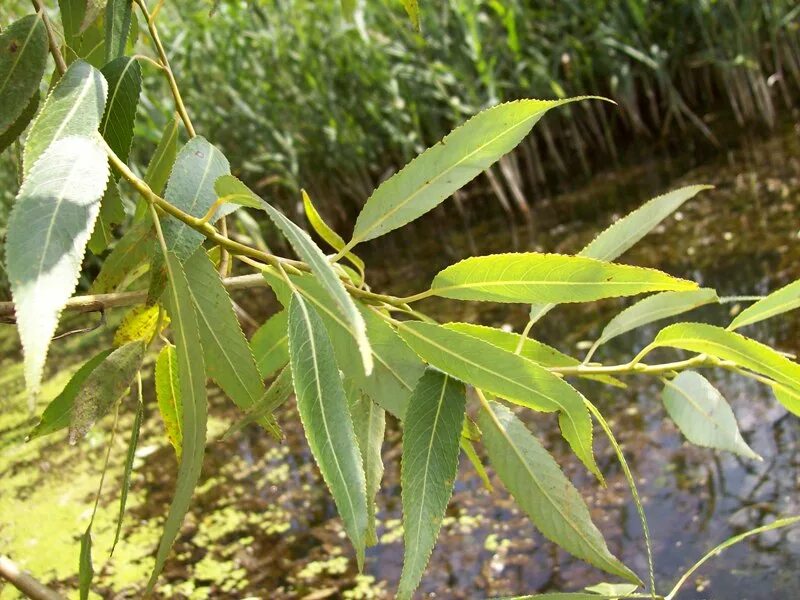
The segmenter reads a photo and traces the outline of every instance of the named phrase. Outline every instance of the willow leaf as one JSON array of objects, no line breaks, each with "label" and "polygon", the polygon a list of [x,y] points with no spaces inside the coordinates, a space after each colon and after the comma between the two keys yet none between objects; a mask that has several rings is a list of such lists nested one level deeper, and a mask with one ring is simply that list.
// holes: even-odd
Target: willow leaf
[{"label": "willow leaf", "polygon": [[268,319],[252,336],[250,343],[260,374],[263,379],[269,378],[280,368],[288,362],[288,312],[282,310]]},{"label": "willow leaf", "polygon": [[199,479],[202,466],[206,439],[207,405],[204,358],[196,316],[190,298],[190,292],[180,259],[172,253],[168,253],[166,259],[170,283],[166,297],[168,310],[172,320],[172,327],[177,356],[179,388],[183,411],[182,418],[182,451],[175,491],[166,519],[156,555],[155,564],[144,594],[151,593],[162,570],[189,506],[194,489]]},{"label": "willow leaf", "polygon": [[[411,349],[401,341],[394,329],[373,312],[359,304],[360,310],[365,320],[375,366],[371,375],[366,376],[362,367],[359,350],[352,330],[344,319],[330,304],[327,293],[316,279],[310,276],[290,276],[291,280],[320,316],[332,341],[338,365],[348,379],[352,379],[371,399],[398,418],[403,418],[409,397],[424,369],[423,363]],[[284,281],[269,268],[262,273],[282,303],[289,304],[290,292]]]},{"label": "willow leaf", "polygon": [[107,0],[84,0],[85,8],[80,27],[78,32],[83,32],[97,20],[100,15],[104,10],[106,6]]},{"label": "willow leaf", "polygon": [[100,127],[100,132],[120,159],[127,163],[133,138],[135,119],[142,83],[141,68],[136,58],[122,56],[105,65],[101,71],[108,83],[108,96],[105,112]]},{"label": "willow leaf", "polygon": [[602,476],[596,465],[592,449],[592,423],[581,394],[560,378],[532,361],[467,334],[447,329],[438,325],[418,322],[403,322],[398,329],[400,336],[426,362],[462,381],[518,404],[542,412],[560,411],[559,422],[563,436],[586,467],[601,480]]},{"label": "willow leaf", "polygon": [[420,31],[420,11],[418,3],[418,0],[401,0],[402,4],[408,15],[411,22],[416,30]]},{"label": "willow leaf", "polygon": [[[302,189],[302,195],[305,214],[311,226],[318,235],[336,251],[342,251],[346,245],[344,241],[324,220],[317,210],[307,192]],[[351,252],[345,251],[343,256],[349,260],[356,268],[359,272],[362,278],[365,270],[365,264],[360,258]]]},{"label": "willow leaf", "polygon": [[14,122],[2,133],[0,133],[0,153],[12,145],[20,136],[25,130],[38,111],[40,100],[40,94],[37,90],[31,98],[28,104]]},{"label": "willow leaf", "polygon": [[140,341],[133,341],[113,351],[89,374],[75,399],[69,426],[69,442],[74,444],[87,433],[94,423],[110,411],[112,407],[122,396],[130,386],[134,378],[141,367],[146,345]]},{"label": "willow leaf", "polygon": [[239,206],[243,206],[263,210],[265,202],[248,187],[236,177],[231,175],[224,175],[215,180],[214,187],[219,198],[217,202],[224,199],[227,206],[223,205],[220,214],[224,215]]},{"label": "willow leaf", "polygon": [[178,375],[177,354],[174,346],[165,345],[159,353],[155,366],[155,388],[158,408],[163,422],[168,440],[175,450],[176,456],[180,460],[182,452],[182,442],[183,436],[182,432],[183,410]]},{"label": "willow leaf", "polygon": [[273,221],[290,243],[295,251],[309,266],[335,306],[350,328],[360,353],[365,375],[369,376],[372,372],[374,364],[364,318],[325,255],[313,241],[307,233],[277,210],[268,204],[264,203],[264,208]]},{"label": "willow leaf", "polygon": [[160,195],[163,191],[168,179],[177,155],[178,127],[178,119],[176,115],[167,124],[164,130],[157,146],[151,158],[144,176],[144,180],[153,192]]},{"label": "willow leaf", "polygon": [[669,292],[663,292],[641,300],[617,314],[604,328],[598,341],[598,345],[604,343],[622,334],[647,324],[687,312],[701,306],[719,301],[715,290],[706,288],[689,291]]},{"label": "willow leaf", "polygon": [[46,31],[42,18],[37,15],[28,15],[13,23],[0,33],[0,106],[4,107],[0,113],[0,134],[5,133],[28,108],[35,95],[37,95],[47,62],[48,54],[48,44]]},{"label": "willow leaf", "polygon": [[453,488],[458,467],[459,445],[465,414],[466,391],[463,384],[436,370],[429,369],[419,381],[410,399],[404,423],[402,450],[402,470],[401,477],[404,533],[404,559],[397,597],[403,599],[410,599],[420,582],[436,540]]},{"label": "willow leaf", "polygon": [[800,279],[772,293],[739,313],[729,326],[728,329],[732,330],[764,320],[768,319],[800,307]]},{"label": "willow leaf", "polygon": [[366,545],[371,546],[377,544],[376,524],[376,504],[375,499],[379,490],[384,469],[381,454],[385,431],[385,410],[377,405],[352,382],[348,380],[346,386],[346,393],[348,400],[356,438],[360,452],[365,475],[365,485],[367,500],[367,518]]},{"label": "willow leaf", "polygon": [[517,145],[548,110],[582,98],[548,101],[527,99],[498,105],[481,112],[453,131],[438,143],[425,151],[380,185],[369,198],[358,217],[348,249],[361,242],[376,238],[402,226],[425,214],[493,164]]},{"label": "willow leaf", "polygon": [[132,11],[132,0],[108,0],[106,5],[105,22],[105,62],[109,62],[123,55],[125,51],[125,46],[131,29]]},{"label": "willow leaf", "polygon": [[662,396],[667,412],[689,441],[696,445],[733,452],[747,458],[760,460],[759,456],[750,448],[741,436],[733,411],[723,396],[705,377],[693,371],[683,371],[672,380],[666,380]]},{"label": "willow leaf", "polygon": [[91,530],[92,524],[91,522],[80,539],[79,566],[79,572],[78,576],[79,584],[79,596],[80,600],[88,600],[92,581],[94,576],[94,570],[92,562],[92,539]]},{"label": "willow leaf", "polygon": [[334,356],[332,345],[321,320],[312,307],[299,294],[293,294],[289,309],[289,339],[290,361],[294,387],[301,419],[311,451],[331,492],[347,533],[355,547],[359,568],[363,567],[365,549],[367,522],[367,502],[364,472],[345,393]]},{"label": "willow leaf", "polygon": [[710,355],[723,360],[731,361],[737,365],[765,376],[796,391],[800,391],[800,365],[788,359],[770,347],[736,333],[711,325],[700,323],[678,323],[661,330],[650,347],[653,348],[667,346]]},{"label": "willow leaf", "polygon": [[129,492],[135,456],[139,438],[141,425],[143,419],[144,409],[143,399],[141,393],[141,380],[140,383],[133,423],[131,429],[130,437],[125,460],[122,481],[122,486],[120,494],[120,504],[114,538],[110,552],[112,554],[120,538],[127,500]]},{"label": "willow leaf", "polygon": [[242,418],[229,427],[221,439],[228,439],[249,424],[257,421],[262,422],[267,421],[273,426],[268,430],[277,439],[282,439],[282,432],[271,414],[289,398],[293,390],[292,383],[291,368],[286,364],[259,401],[251,406]]},{"label": "willow leaf", "polygon": [[776,384],[771,386],[774,394],[776,398],[788,411],[797,416],[800,417],[800,391],[781,385]]},{"label": "willow leaf", "polygon": [[24,351],[25,377],[31,397],[38,395],[49,345],[57,326],[60,314],[76,287],[86,246],[99,211],[99,205],[108,177],[108,165],[105,153],[94,139],[74,136],[59,140],[46,151],[31,171],[20,189],[9,218],[6,239],[7,271],[15,306],[18,327]]},{"label": "willow leaf", "polygon": [[[63,138],[76,135],[91,136],[98,130],[104,111],[107,88],[106,82],[101,72],[84,61],[80,60],[73,62],[47,97],[39,114],[33,122],[26,140],[23,156],[23,176],[28,177],[35,164],[49,146],[54,142]],[[77,152],[72,156],[83,156]]]},{"label": "willow leaf", "polygon": [[102,294],[117,291],[124,283],[130,274],[147,261],[153,250],[154,238],[151,221],[139,221],[134,223],[116,244],[110,253],[106,256],[100,271],[92,285],[91,292],[95,294]]},{"label": "willow leaf", "polygon": [[689,290],[697,287],[694,282],[678,279],[656,270],[610,263],[582,257],[553,254],[529,253],[509,253],[468,258],[448,267],[436,275],[431,286],[431,294],[452,299],[503,302],[548,302],[557,303],[580,302],[666,290]]},{"label": "willow leaf", "polygon": [[588,508],[571,482],[566,478],[556,462],[512,412],[494,401],[489,408],[482,406],[478,421],[483,433],[483,441],[492,464],[502,482],[542,534],[571,554],[603,570],[638,584],[642,584],[635,574],[610,553],[601,533],[592,522]]},{"label": "willow leaf", "polygon": [[[677,189],[654,198],[616,222],[602,232],[591,242],[578,253],[579,256],[612,262],[637,243],[684,203],[702,191],[714,187],[706,185],[693,185]],[[530,310],[531,320],[537,320],[553,308],[555,304],[533,304]]]},{"label": "willow leaf", "polygon": [[128,310],[116,330],[113,342],[115,346],[120,346],[136,340],[148,342],[155,336],[157,326],[160,332],[168,325],[169,319],[158,306],[152,306],[138,305]]},{"label": "willow leaf", "polygon": [[113,349],[107,349],[97,354],[81,366],[74,374],[64,388],[46,407],[38,423],[27,436],[26,442],[60,430],[69,427],[73,407],[76,396],[83,387],[86,380],[93,370],[106,359]]}]

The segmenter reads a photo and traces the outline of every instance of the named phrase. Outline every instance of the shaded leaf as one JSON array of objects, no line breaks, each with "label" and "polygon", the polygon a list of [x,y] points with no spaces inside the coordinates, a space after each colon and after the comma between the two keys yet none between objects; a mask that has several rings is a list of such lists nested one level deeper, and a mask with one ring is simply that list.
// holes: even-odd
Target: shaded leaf
[{"label": "shaded leaf", "polygon": [[108,165],[105,153],[95,140],[75,136],[59,140],[45,152],[29,174],[19,191],[9,218],[6,239],[7,271],[15,306],[18,327],[24,351],[25,375],[27,385],[32,398],[38,394],[49,345],[57,326],[61,312],[75,289],[87,243],[99,210],[99,202],[108,179]]},{"label": "shaded leaf", "polygon": [[289,343],[292,377],[300,415],[311,451],[331,492],[347,533],[355,547],[359,568],[363,566],[367,523],[367,504],[364,472],[344,390],[334,356],[332,346],[323,324],[316,312],[300,295],[294,293],[289,308]]},{"label": "shaded leaf", "polygon": [[113,349],[107,349],[97,354],[81,366],[74,374],[64,388],[46,407],[38,423],[27,436],[27,441],[61,430],[69,426],[75,399],[78,393],[83,387],[86,380],[93,370],[110,355]]},{"label": "shaded leaf", "polygon": [[148,185],[154,193],[160,195],[163,191],[169,177],[177,155],[178,127],[178,119],[175,115],[167,124],[163,132],[159,142],[151,158],[143,179]]},{"label": "shaded leaf", "polygon": [[697,445],[732,452],[751,459],[761,458],[750,448],[741,436],[733,411],[723,396],[704,376],[692,371],[684,371],[671,380],[666,380],[662,396],[667,412],[689,441]]},{"label": "shaded leaf", "polygon": [[105,65],[101,71],[108,84],[108,94],[105,112],[99,128],[101,134],[115,153],[123,162],[127,162],[129,155],[133,138],[134,127],[142,80],[141,73],[141,68],[136,58],[132,57],[122,56]]},{"label": "shaded leaf", "polygon": [[462,436],[460,443],[462,449],[467,457],[470,461],[483,484],[485,489],[491,493],[494,489],[487,472],[482,462],[475,449],[472,441]]},{"label": "shaded leaf", "polygon": [[[334,249],[337,251],[343,250],[345,246],[344,240],[326,223],[317,210],[307,192],[302,189],[302,194],[304,210],[309,223],[317,234]],[[358,270],[362,278],[365,270],[365,264],[360,258],[351,252],[348,251],[343,254]]]},{"label": "shaded leaf", "polygon": [[94,570],[92,562],[92,547],[91,522],[80,539],[79,568],[79,596],[80,600],[88,600],[91,585],[94,575]]},{"label": "shaded leaf", "polygon": [[144,405],[141,393],[141,381],[140,381],[133,424],[132,424],[129,442],[125,460],[122,481],[122,486],[120,496],[120,505],[114,539],[110,552],[112,554],[119,540],[130,486],[133,467],[140,431],[144,410]]},{"label": "shaded leaf", "polygon": [[40,100],[40,94],[37,90],[31,98],[28,104],[14,122],[2,133],[0,133],[0,152],[2,152],[14,143],[26,129],[28,125],[35,116],[39,106]]},{"label": "shaded leaf", "polygon": [[170,283],[166,297],[168,311],[172,320],[172,330],[176,348],[179,386],[182,409],[182,450],[175,491],[165,522],[157,552],[154,566],[144,594],[148,595],[153,589],[188,510],[202,467],[206,436],[207,406],[204,359],[197,322],[190,298],[189,287],[179,258],[171,253],[167,253],[166,260]]},{"label": "shaded leaf", "polygon": [[102,294],[117,291],[124,283],[129,276],[149,258],[153,251],[154,238],[151,221],[140,221],[133,224],[117,243],[105,259],[99,273],[91,287],[91,293]]},{"label": "shaded leaf", "polygon": [[126,391],[141,367],[146,345],[140,341],[133,341],[115,350],[89,374],[75,399],[69,426],[69,441],[73,445],[86,434],[96,421],[105,416]]},{"label": "shaded leaf", "polygon": [[[47,97],[39,114],[33,122],[26,140],[23,156],[23,176],[27,178],[35,164],[45,151],[52,143],[65,137],[74,135],[91,136],[98,130],[104,111],[106,97],[107,85],[102,73],[84,61],[80,60],[73,62]],[[77,152],[72,157],[83,155]]]},{"label": "shaded leaf", "polygon": [[571,554],[597,567],[634,583],[641,584],[637,576],[614,556],[609,551],[601,533],[592,521],[587,507],[577,490],[565,476],[556,462],[519,420],[505,407],[493,401],[490,408],[482,406],[478,421],[483,433],[483,442],[493,466],[504,485],[543,535]]},{"label": "shaded leaf", "polygon": [[109,62],[121,56],[125,53],[125,46],[131,29],[132,9],[132,0],[107,0],[105,16],[105,62]]},{"label": "shaded leaf", "polygon": [[155,364],[155,388],[158,408],[163,422],[168,440],[175,450],[176,456],[180,461],[182,452],[182,432],[183,412],[180,387],[178,377],[177,353],[174,346],[166,345],[160,351]]},{"label": "shaded leaf", "polygon": [[522,100],[498,105],[483,111],[453,131],[438,143],[425,151],[380,185],[369,198],[358,217],[348,249],[363,241],[373,239],[400,227],[425,214],[493,164],[517,145],[548,110],[579,98],[558,101]]},{"label": "shaded leaf", "polygon": [[125,213],[115,174],[112,174],[112,179],[106,189],[101,204],[101,208],[89,241],[87,246],[91,252],[96,255],[103,253],[114,240],[113,226],[123,222],[125,217]]},{"label": "shaded leaf", "polygon": [[732,330],[764,320],[795,309],[800,307],[800,279],[774,292],[739,313],[729,326],[728,329]]},{"label": "shaded leaf", "polygon": [[470,335],[446,329],[438,325],[418,322],[403,322],[398,329],[399,334],[420,357],[431,365],[462,381],[523,406],[542,412],[560,411],[559,422],[563,436],[569,443],[575,453],[591,472],[603,479],[594,460],[592,448],[592,423],[581,394],[560,378],[528,359],[497,347]]},{"label": "shaded leaf", "polygon": [[[47,63],[48,53],[47,35],[43,21],[38,15],[28,15],[14,22],[0,33],[0,106],[4,107],[0,113],[0,135],[6,132],[26,113],[31,113],[30,108],[35,96],[38,97],[39,86]],[[19,132],[25,129],[26,121]]]},{"label": "shaded leaf", "polygon": [[348,293],[326,256],[313,241],[307,233],[277,210],[268,204],[264,203],[264,208],[273,221],[290,243],[297,254],[307,263],[332,302],[351,330],[359,351],[366,377],[370,375],[373,369],[373,359],[364,319],[355,302]]},{"label": "shaded leaf", "polygon": [[419,584],[437,538],[454,485],[458,466],[459,444],[465,413],[466,392],[463,384],[436,370],[429,369],[420,379],[410,399],[404,425],[402,448],[402,471],[401,476],[404,534],[404,563],[397,594],[398,598],[410,599]]},{"label": "shaded leaf", "polygon": [[262,378],[266,379],[273,375],[276,371],[288,362],[288,312],[282,310],[269,318],[253,335],[250,345]]},{"label": "shaded leaf", "polygon": [[251,406],[242,418],[229,427],[222,439],[227,439],[251,423],[265,420],[272,424],[272,428],[267,430],[277,439],[282,439],[282,434],[279,427],[272,416],[273,412],[287,400],[293,391],[290,365],[285,365],[281,371],[258,402]]},{"label": "shaded leaf", "polygon": [[556,303],[583,302],[664,290],[689,290],[698,287],[694,282],[678,279],[656,270],[604,262],[587,258],[554,254],[528,253],[509,253],[468,258],[448,267],[436,275],[430,288],[434,295],[453,299],[504,302],[551,302]]}]

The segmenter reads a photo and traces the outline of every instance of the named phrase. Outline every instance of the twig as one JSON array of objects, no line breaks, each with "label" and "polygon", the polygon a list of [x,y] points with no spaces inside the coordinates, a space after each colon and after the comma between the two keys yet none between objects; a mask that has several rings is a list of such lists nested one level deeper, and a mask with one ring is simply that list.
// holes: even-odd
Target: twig
[{"label": "twig", "polygon": [[28,573],[20,570],[18,566],[6,556],[0,555],[0,577],[5,579],[21,592],[33,600],[63,600],[63,596],[52,590],[37,580]]},{"label": "twig", "polygon": [[60,51],[59,44],[51,25],[41,0],[32,0],[32,4],[43,20],[48,39],[50,52],[54,59],[58,72],[63,75],[67,69],[66,63]]}]

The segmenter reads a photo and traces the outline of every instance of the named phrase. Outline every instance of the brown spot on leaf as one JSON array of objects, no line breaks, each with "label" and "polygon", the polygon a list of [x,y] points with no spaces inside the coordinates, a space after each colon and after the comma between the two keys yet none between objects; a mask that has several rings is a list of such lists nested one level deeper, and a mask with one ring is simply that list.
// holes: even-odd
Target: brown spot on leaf
[{"label": "brown spot on leaf", "polygon": [[12,40],[8,48],[9,52],[13,54],[17,51],[19,47],[18,44],[16,40]]}]

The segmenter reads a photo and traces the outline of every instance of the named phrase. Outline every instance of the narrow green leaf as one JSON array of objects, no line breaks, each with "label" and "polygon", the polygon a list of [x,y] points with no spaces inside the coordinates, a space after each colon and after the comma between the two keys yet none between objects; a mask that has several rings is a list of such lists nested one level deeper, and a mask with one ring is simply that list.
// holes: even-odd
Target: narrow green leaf
[{"label": "narrow green leaf", "polygon": [[94,139],[74,136],[59,140],[46,151],[31,171],[20,189],[9,218],[6,239],[7,272],[15,305],[18,327],[24,351],[25,376],[30,395],[34,397],[38,394],[49,345],[57,326],[61,312],[75,289],[87,243],[99,210],[99,203],[108,178],[108,165],[105,153]]},{"label": "narrow green leaf", "polygon": [[416,30],[420,30],[420,12],[417,0],[401,0],[402,3],[413,25]]},{"label": "narrow green leaf", "polygon": [[321,320],[312,307],[299,294],[293,294],[289,309],[289,345],[292,376],[299,411],[310,449],[331,492],[347,533],[355,547],[359,568],[363,567],[367,524],[367,505],[365,476],[345,394],[329,337]]},{"label": "narrow green leaf", "polygon": [[156,361],[155,370],[155,388],[158,408],[163,422],[168,440],[173,447],[180,462],[182,452],[182,438],[183,408],[181,398],[181,391],[178,376],[177,353],[174,346],[166,345],[160,351]]},{"label": "narrow green leaf", "polygon": [[737,365],[765,376],[796,391],[800,391],[800,365],[783,356],[770,347],[736,333],[711,325],[700,323],[678,323],[661,330],[650,347],[653,348],[667,346],[710,355],[723,360],[731,361]]},{"label": "narrow green leaf", "polygon": [[79,567],[79,596],[80,600],[88,600],[91,585],[94,575],[94,571],[91,554],[92,548],[91,523],[90,523],[80,540]]},{"label": "narrow green leaf", "polygon": [[364,319],[361,313],[347,291],[325,255],[313,241],[307,233],[277,210],[265,202],[263,206],[273,221],[290,243],[295,251],[309,266],[341,315],[347,323],[352,332],[360,353],[365,375],[369,376],[373,369],[373,359]]},{"label": "narrow green leaf", "polygon": [[[166,187],[165,199],[189,214],[199,218],[204,216],[217,198],[213,183],[222,175],[229,173],[229,163],[222,153],[202,137],[198,136],[190,140],[179,152]],[[176,255],[183,262],[187,261],[202,243],[204,238],[203,234],[172,217],[167,216],[163,222],[163,230],[168,250]]]},{"label": "narrow green leaf", "polygon": [[728,329],[732,330],[764,320],[795,309],[800,307],[800,279],[772,293],[739,313],[729,326]]},{"label": "narrow green leaf", "polygon": [[[684,203],[702,191],[714,187],[706,185],[694,185],[680,188],[654,198],[616,222],[601,233],[577,255],[612,262],[637,243]],[[535,321],[551,310],[555,304],[533,304],[530,310],[530,316]]]},{"label": "narrow green leaf", "polygon": [[38,92],[47,62],[48,54],[48,42],[43,20],[37,15],[28,15],[13,23],[0,33],[0,106],[4,107],[0,113],[0,134],[5,133],[23,113],[28,112],[34,97]]},{"label": "narrow green leaf", "polygon": [[68,427],[70,423],[71,415],[76,396],[83,387],[86,380],[93,370],[110,355],[113,349],[108,349],[99,353],[90,359],[78,369],[60,393],[46,407],[38,423],[27,436],[26,442],[42,436],[47,435]]},{"label": "narrow green leaf", "polygon": [[690,311],[701,306],[719,301],[715,289],[702,288],[697,290],[659,293],[641,300],[617,314],[604,328],[598,341],[598,345],[605,343],[616,337],[641,326]]},{"label": "narrow green leaf", "polygon": [[85,10],[86,0],[58,0],[64,36],[65,45],[69,47],[76,47],[79,41],[78,37],[81,31],[81,27],[85,14]]},{"label": "narrow green leaf", "polygon": [[[332,307],[327,293],[316,279],[310,276],[290,276],[291,280],[321,317],[333,344],[337,362],[347,378],[353,380],[372,400],[397,417],[403,419],[408,399],[424,369],[423,363],[411,349],[402,342],[395,331],[376,314],[359,303],[359,308],[365,320],[375,366],[371,375],[365,376],[357,343],[352,330],[339,312]],[[287,307],[290,292],[284,281],[271,269],[266,269],[263,275],[282,303]]]},{"label": "narrow green leaf", "polygon": [[698,287],[694,282],[678,279],[656,270],[604,262],[582,257],[552,254],[528,253],[509,253],[468,258],[448,267],[436,275],[431,286],[433,295],[455,299],[502,302],[547,302],[560,303],[592,301],[607,298],[632,295],[664,290],[690,290]]},{"label": "narrow green leaf", "polygon": [[69,432],[69,444],[74,444],[86,434],[96,421],[105,416],[128,389],[141,367],[145,351],[145,344],[140,341],[133,341],[115,350],[89,374],[75,399],[70,421]]},{"label": "narrow green leaf", "polygon": [[[39,114],[33,122],[26,140],[23,156],[23,171],[25,179],[29,176],[35,164],[49,146],[54,142],[63,138],[76,135],[91,136],[98,130],[104,111],[106,97],[107,85],[102,73],[83,60],[73,62],[47,97]],[[83,156],[76,152],[73,156]]]},{"label": "narrow green leaf", "polygon": [[282,439],[282,434],[279,427],[271,414],[286,401],[293,391],[290,365],[285,365],[281,371],[258,402],[251,406],[242,418],[229,427],[221,439],[228,439],[236,433],[251,423],[258,421],[262,423],[266,421],[272,425],[268,430],[276,439]]},{"label": "narrow green leaf", "polygon": [[217,201],[224,199],[227,206],[223,205],[221,209],[221,215],[227,213],[239,206],[264,210],[264,201],[247,186],[233,175],[223,175],[215,181],[214,186],[216,193],[219,197]]},{"label": "narrow green leaf", "polygon": [[120,538],[127,500],[130,488],[132,473],[144,410],[144,405],[141,393],[141,381],[140,381],[133,424],[132,424],[129,442],[125,460],[122,481],[122,487],[120,495],[120,505],[114,539],[110,552],[112,554]]},{"label": "narrow green leaf", "polygon": [[152,223],[148,221],[140,221],[134,223],[116,244],[111,252],[105,258],[99,273],[91,287],[91,293],[102,294],[118,291],[132,272],[146,262],[152,253],[155,240],[153,234]]},{"label": "narrow green leaf", "polygon": [[[521,335],[495,328],[470,323],[455,322],[444,324],[445,328],[467,334],[485,341],[509,352],[515,353],[522,337]],[[580,361],[550,346],[531,338],[526,337],[522,342],[521,350],[518,354],[544,367],[559,367],[578,366]],[[613,377],[600,375],[590,375],[583,378],[597,381],[617,387],[626,387],[623,382]]]},{"label": "narrow green leaf", "polygon": [[105,62],[109,62],[121,56],[125,53],[125,46],[131,29],[132,9],[132,0],[108,0],[106,5],[105,22]]},{"label": "narrow green leaf", "polygon": [[89,28],[98,18],[104,10],[106,6],[106,0],[84,0],[85,8],[79,32],[82,32]]},{"label": "narrow green leaf", "polygon": [[526,358],[510,352],[467,334],[447,329],[438,325],[418,322],[404,322],[398,326],[398,331],[403,340],[426,362],[462,381],[518,404],[542,412],[559,411],[559,422],[562,433],[578,457],[592,473],[602,480],[602,476],[594,460],[592,448],[592,423],[582,395],[567,383],[541,366]]},{"label": "narrow green leaf", "polygon": [[741,436],[733,411],[723,396],[705,377],[693,371],[683,371],[672,380],[666,380],[662,396],[667,412],[689,441],[697,445],[732,452],[751,459],[762,460],[747,444]]},{"label": "narrow green leaf", "polygon": [[202,468],[206,437],[207,405],[204,358],[197,321],[190,298],[190,292],[180,259],[172,253],[167,253],[166,261],[170,284],[168,288],[167,305],[172,322],[173,336],[176,348],[180,396],[182,403],[182,453],[177,477],[176,490],[166,518],[156,557],[155,564],[144,594],[150,595],[162,570],[188,508]]},{"label": "narrow green leaf", "polygon": [[176,116],[168,122],[163,132],[159,142],[151,158],[144,176],[144,180],[153,192],[160,195],[163,191],[169,177],[177,155],[178,127],[179,120]]},{"label": "narrow green leaf", "polygon": [[776,398],[788,411],[797,416],[800,417],[800,391],[780,385],[771,385],[774,394]]},{"label": "narrow green leaf", "polygon": [[266,379],[270,377],[280,368],[288,362],[288,312],[282,310],[268,319],[254,334],[251,340],[250,345],[262,378]]},{"label": "narrow green leaf", "polygon": [[101,71],[108,83],[108,96],[105,112],[99,128],[101,134],[115,153],[123,162],[127,162],[133,138],[135,120],[142,82],[141,68],[136,58],[132,57],[122,56],[105,65]]},{"label": "narrow green leaf", "polygon": [[462,435],[460,443],[462,449],[467,457],[470,461],[483,484],[485,489],[491,493],[495,490],[494,489],[484,465],[483,464],[475,449],[472,441]]},{"label": "narrow green leaf", "polygon": [[365,474],[365,485],[367,500],[367,517],[366,546],[377,545],[376,522],[376,504],[375,499],[379,490],[384,469],[381,454],[381,449],[385,432],[385,411],[360,390],[352,381],[348,380],[345,387],[356,438],[360,452]]},{"label": "narrow green leaf", "polygon": [[113,225],[122,223],[125,218],[125,212],[118,186],[116,174],[112,173],[112,177],[105,191],[101,204],[100,212],[88,244],[89,250],[96,255],[100,255],[110,246],[114,239]]},{"label": "narrow green leaf", "polygon": [[425,214],[493,164],[517,145],[548,110],[566,103],[582,99],[575,98],[561,101],[523,100],[497,105],[478,114],[456,129],[438,143],[425,151],[380,185],[369,198],[358,217],[348,249],[363,241],[373,239],[402,226]]},{"label": "narrow green leaf", "polygon": [[617,598],[626,596],[635,592],[638,586],[631,584],[607,583],[603,582],[592,586],[588,586],[584,588],[587,591],[609,597]]},{"label": "narrow green leaf", "polygon": [[404,423],[401,478],[404,534],[404,560],[397,598],[410,599],[419,584],[436,541],[454,485],[458,466],[459,442],[465,415],[466,392],[463,384],[436,370],[430,369],[420,379],[410,400]]},{"label": "narrow green leaf", "polygon": [[235,314],[231,299],[218,273],[204,249],[200,247],[186,263],[186,276],[189,287],[189,292],[197,317],[201,341],[206,359],[207,375],[213,379],[240,409],[245,410],[257,402],[265,392],[263,382],[252,353]]},{"label": "narrow green leaf", "polygon": [[28,104],[14,122],[2,133],[0,133],[0,153],[9,147],[20,137],[36,114],[40,101],[40,94],[37,90],[31,98]]},{"label": "narrow green leaf", "polygon": [[638,577],[614,556],[609,551],[601,533],[592,521],[587,507],[577,490],[565,476],[556,462],[512,412],[494,401],[489,409],[482,405],[478,422],[483,433],[483,441],[491,462],[502,482],[542,534],[571,554],[603,570],[640,585]]},{"label": "narrow green leaf", "polygon": [[[345,243],[343,239],[326,223],[317,210],[307,192],[302,189],[302,195],[305,214],[311,226],[318,235],[336,251],[340,251],[344,249]],[[365,264],[360,258],[351,252],[347,251],[343,254],[356,268],[360,272],[362,279],[365,269]]]}]

